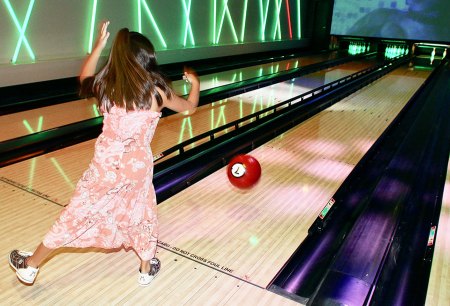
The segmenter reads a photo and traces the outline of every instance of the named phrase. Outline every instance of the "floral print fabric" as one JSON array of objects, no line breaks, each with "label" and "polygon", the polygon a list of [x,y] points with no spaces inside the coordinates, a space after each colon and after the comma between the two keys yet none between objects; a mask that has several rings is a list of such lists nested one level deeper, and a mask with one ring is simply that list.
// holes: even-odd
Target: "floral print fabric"
[{"label": "floral print fabric", "polygon": [[153,156],[150,146],[161,113],[149,111],[128,111],[113,106],[110,112],[104,114],[103,131],[96,141],[94,157],[78,183],[71,201],[62,212],[44,239],[44,245],[50,248],[67,247],[92,247],[107,248],[132,247],[143,260],[149,260],[155,256],[158,232],[158,226],[156,204],[156,196],[152,182],[153,174]]}]

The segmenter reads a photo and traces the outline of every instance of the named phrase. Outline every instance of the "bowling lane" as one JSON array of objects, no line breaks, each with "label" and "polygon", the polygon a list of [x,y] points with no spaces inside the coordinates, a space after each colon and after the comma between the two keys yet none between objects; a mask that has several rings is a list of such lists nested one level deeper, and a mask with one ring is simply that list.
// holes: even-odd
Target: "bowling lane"
[{"label": "bowling lane", "polygon": [[306,236],[309,227],[323,208],[358,162],[423,83],[429,72],[415,72],[404,68],[400,68],[314,116],[284,134],[249,153],[260,161],[262,169],[261,181],[249,191],[236,190],[228,181],[225,167],[163,202],[159,207],[160,229],[160,246],[228,273],[262,287],[266,287]]},{"label": "bowling lane", "polygon": [[[157,129],[155,135],[155,140],[152,144],[153,153],[158,154],[173,146],[176,143],[172,142],[161,141],[170,134],[170,138],[177,139],[178,144],[191,138],[252,114],[309,91],[313,89],[341,78],[370,67],[378,63],[374,60],[367,60],[365,61],[354,61],[303,76],[288,81],[275,84],[222,100],[200,107],[192,116],[186,116],[182,114],[177,114],[167,117],[161,119],[161,124],[164,124],[164,129]],[[191,147],[203,143],[200,141]]]},{"label": "bowling lane", "polygon": [[[375,64],[375,61],[354,61],[285,82],[279,83],[224,100],[202,106],[192,115],[175,114],[161,119],[151,145],[155,155],[181,142],[253,113],[297,95],[301,94],[326,83],[350,74]],[[13,181],[24,188],[29,188],[48,197],[53,201],[65,205],[70,197],[76,183],[92,157],[95,140],[91,140],[68,148],[30,159],[20,163],[0,169],[0,178]],[[64,188],[53,189],[54,184],[61,185],[61,178],[63,182]],[[199,141],[190,147],[197,145],[203,141]],[[45,180],[40,179],[45,176]]]},{"label": "bowling lane", "polygon": [[[262,176],[258,185],[246,192],[235,189],[228,181],[225,167],[162,203],[158,206],[160,223],[160,246],[209,267],[265,288],[306,235],[309,226],[355,165],[394,118],[428,75],[429,71],[413,71],[401,68],[311,118],[284,134],[251,152],[259,161],[262,167]],[[0,169],[0,181],[64,206],[70,197],[76,182],[92,157],[93,141],[89,141],[26,161]]]},{"label": "bowling lane", "polygon": [[[268,291],[227,275],[172,252],[159,248],[156,254],[163,264],[161,272],[151,285],[151,290],[144,289],[136,284],[136,275],[138,260],[134,252],[130,251],[107,252],[97,249],[73,249],[63,248],[56,251],[42,267],[36,283],[32,286],[25,286],[19,282],[10,267],[6,264],[0,265],[0,305],[141,305],[143,301],[152,301],[152,305],[220,305],[225,299],[228,305],[289,305],[294,306],[298,304]],[[61,210],[61,207],[32,194],[0,181],[0,256],[5,259],[13,248],[32,250],[45,234]]]},{"label": "bowling lane", "polygon": [[[2,132],[0,136],[0,141],[6,140],[22,136],[72,123],[99,116],[94,99],[82,99],[74,101],[6,115],[0,117],[2,128]],[[201,90],[205,90],[237,82],[267,75],[300,67],[306,66],[335,58],[338,56],[337,52],[331,52],[322,54],[293,58],[265,64],[253,66],[200,76],[201,84]],[[176,92],[183,95],[188,93],[189,88],[187,83],[183,80],[173,81],[173,87]]]}]

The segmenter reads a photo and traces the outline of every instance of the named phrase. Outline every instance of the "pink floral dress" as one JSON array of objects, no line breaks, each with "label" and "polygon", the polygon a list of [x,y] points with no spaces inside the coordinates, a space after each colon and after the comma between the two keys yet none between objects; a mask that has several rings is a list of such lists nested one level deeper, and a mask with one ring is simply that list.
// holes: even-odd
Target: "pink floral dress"
[{"label": "pink floral dress", "polygon": [[132,247],[143,260],[149,260],[154,257],[157,245],[158,225],[156,206],[156,196],[152,181],[153,175],[153,157],[150,146],[161,113],[149,111],[127,111],[113,106],[110,112],[104,114],[103,131],[96,141],[94,157],[77,185],[72,199],[44,238],[44,245],[50,248],[67,247],[94,247],[110,249],[123,246]]}]

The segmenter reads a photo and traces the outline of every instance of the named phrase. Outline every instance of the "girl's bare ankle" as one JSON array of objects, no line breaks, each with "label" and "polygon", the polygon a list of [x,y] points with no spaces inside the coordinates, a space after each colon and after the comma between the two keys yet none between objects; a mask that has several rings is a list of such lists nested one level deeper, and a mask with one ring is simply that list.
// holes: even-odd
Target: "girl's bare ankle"
[{"label": "girl's bare ankle", "polygon": [[27,257],[25,260],[26,265],[30,267],[37,268],[38,268],[38,264],[37,266],[33,261],[32,257]]},{"label": "girl's bare ankle", "polygon": [[141,261],[141,264],[140,269],[141,273],[148,273],[150,270],[150,261]]}]

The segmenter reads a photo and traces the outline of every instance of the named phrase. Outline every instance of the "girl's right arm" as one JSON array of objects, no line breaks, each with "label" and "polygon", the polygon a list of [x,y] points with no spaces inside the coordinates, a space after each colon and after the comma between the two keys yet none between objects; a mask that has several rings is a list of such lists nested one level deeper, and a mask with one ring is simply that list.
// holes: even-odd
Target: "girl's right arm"
[{"label": "girl's right arm", "polygon": [[184,76],[191,85],[191,89],[187,98],[187,99],[180,97],[175,94],[173,94],[171,98],[164,101],[163,106],[168,108],[176,112],[183,112],[187,111],[189,114],[194,113],[196,109],[199,101],[200,93],[200,82],[198,76],[192,70],[187,70],[184,72]]},{"label": "girl's right arm", "polygon": [[81,84],[87,77],[94,76],[97,64],[101,55],[102,50],[105,48],[108,38],[110,34],[107,30],[110,21],[107,21],[102,23],[97,40],[93,49],[91,53],[87,58],[84,63],[81,70],[79,78]]}]

